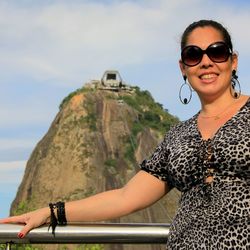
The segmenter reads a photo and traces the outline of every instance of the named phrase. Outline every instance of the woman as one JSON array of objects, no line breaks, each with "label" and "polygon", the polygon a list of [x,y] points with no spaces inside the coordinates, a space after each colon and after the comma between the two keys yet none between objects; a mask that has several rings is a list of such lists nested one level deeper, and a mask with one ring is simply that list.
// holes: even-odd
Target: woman
[{"label": "woman", "polygon": [[[31,229],[51,221],[54,227],[58,221],[63,225],[66,221],[95,221],[116,218],[149,206],[165,195],[171,188],[176,187],[183,193],[177,213],[173,221],[167,245],[168,249],[250,249],[250,194],[249,190],[250,168],[250,98],[235,91],[238,82],[236,73],[237,69],[238,57],[233,51],[230,35],[222,25],[212,20],[202,20],[189,25],[183,34],[181,44],[182,53],[179,64],[186,86],[186,79],[197,93],[201,102],[201,110],[189,120],[177,125],[170,130],[151,158],[142,162],[140,171],[122,188],[106,192],[81,200],[69,202],[62,204],[52,205],[48,208],[43,208],[23,215],[11,217],[0,221],[2,223],[24,223],[25,225],[19,234],[20,239],[24,237]],[[182,98],[181,87],[180,94],[181,101],[186,104],[191,98]],[[58,213],[57,218],[54,212],[57,206]]]}]

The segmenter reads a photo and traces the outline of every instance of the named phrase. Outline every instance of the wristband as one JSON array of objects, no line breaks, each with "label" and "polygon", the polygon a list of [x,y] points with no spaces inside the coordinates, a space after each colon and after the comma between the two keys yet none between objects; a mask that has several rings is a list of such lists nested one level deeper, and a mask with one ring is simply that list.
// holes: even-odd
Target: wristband
[{"label": "wristband", "polygon": [[[56,203],[49,203],[50,213],[51,211],[50,220],[50,224],[48,228],[48,232],[51,226],[52,229],[52,233],[54,236],[55,238],[55,230],[57,225],[63,226],[67,225],[67,223],[65,211],[65,203],[60,201]],[[57,209],[57,217],[56,219],[55,211],[53,210]]]}]

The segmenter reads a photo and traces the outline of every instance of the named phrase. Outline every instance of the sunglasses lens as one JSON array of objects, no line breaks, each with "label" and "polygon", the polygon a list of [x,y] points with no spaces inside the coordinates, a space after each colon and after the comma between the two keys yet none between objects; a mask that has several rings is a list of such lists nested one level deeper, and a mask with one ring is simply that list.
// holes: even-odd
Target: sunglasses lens
[{"label": "sunglasses lens", "polygon": [[201,60],[203,55],[202,51],[199,47],[195,46],[186,46],[188,47],[184,48],[181,54],[182,60],[183,63],[189,66],[194,66],[198,64]]},{"label": "sunglasses lens", "polygon": [[207,55],[213,62],[220,63],[227,61],[230,55],[231,55],[231,51],[227,45],[223,42],[217,42],[213,44],[212,44],[205,50],[203,50],[197,46],[193,45],[188,46],[183,49],[181,55],[182,61],[185,65],[190,66],[194,66],[198,65],[201,61],[203,56],[203,54],[208,54]]},{"label": "sunglasses lens", "polygon": [[222,43],[216,43],[212,45],[207,49],[207,54],[212,61],[215,62],[219,63],[227,61],[230,55],[230,51],[226,44]]}]

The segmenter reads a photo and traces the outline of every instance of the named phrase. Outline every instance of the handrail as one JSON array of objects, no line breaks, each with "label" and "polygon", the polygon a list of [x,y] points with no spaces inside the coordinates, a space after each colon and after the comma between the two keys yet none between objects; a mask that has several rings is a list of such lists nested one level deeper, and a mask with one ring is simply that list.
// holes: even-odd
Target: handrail
[{"label": "handrail", "polygon": [[45,244],[58,243],[56,244],[65,243],[71,244],[80,243],[113,243],[126,244],[130,243],[137,244],[150,243],[155,244],[166,243],[169,232],[169,224],[149,223],[88,223],[84,224],[77,223],[73,224],[70,224],[66,226],[57,226],[54,237],[51,232],[51,228],[48,232],[48,227],[47,225],[31,230],[29,234],[24,238],[20,240],[17,236],[23,225],[11,224],[0,224],[0,244],[20,244],[18,243],[24,244],[28,243],[33,244]]}]

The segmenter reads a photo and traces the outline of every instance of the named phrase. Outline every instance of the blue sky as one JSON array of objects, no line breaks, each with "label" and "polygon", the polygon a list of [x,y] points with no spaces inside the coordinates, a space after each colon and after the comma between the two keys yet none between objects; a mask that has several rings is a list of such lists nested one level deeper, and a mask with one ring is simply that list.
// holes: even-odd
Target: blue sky
[{"label": "blue sky", "polygon": [[186,119],[199,110],[199,105],[196,95],[188,106],[183,106],[178,99],[178,90],[183,81],[178,66],[180,37],[184,28],[191,22],[201,19],[214,19],[223,23],[229,30],[232,36],[235,49],[239,54],[239,67],[238,72],[243,92],[250,94],[249,73],[247,67],[250,63],[250,35],[248,31],[250,23],[250,1],[184,0],[145,0],[129,1],[101,0],[83,1],[78,0],[64,1],[40,0],[35,1],[21,0],[0,0],[0,66],[1,70],[0,79],[0,217],[7,216],[10,204],[14,197],[22,178],[26,162],[35,146],[47,131],[58,110],[58,106],[64,97],[90,80],[101,78],[104,71],[108,69],[118,69],[125,82],[150,91],[157,102],[161,103],[173,114],[177,116],[182,120]]}]

